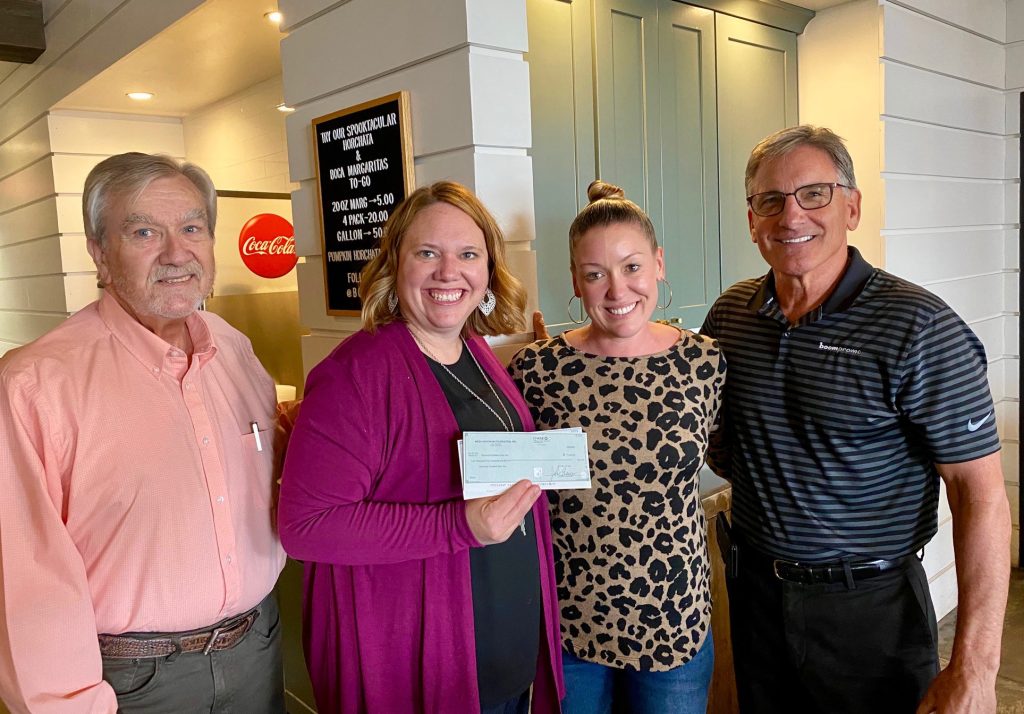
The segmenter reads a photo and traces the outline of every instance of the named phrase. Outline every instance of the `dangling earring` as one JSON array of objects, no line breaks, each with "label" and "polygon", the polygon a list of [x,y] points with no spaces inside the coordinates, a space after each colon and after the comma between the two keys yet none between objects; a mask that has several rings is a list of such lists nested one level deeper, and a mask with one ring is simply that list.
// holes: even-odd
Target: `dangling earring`
[{"label": "dangling earring", "polygon": [[398,305],[398,297],[396,291],[393,290],[389,292],[387,299],[387,304],[389,312],[394,313]]},{"label": "dangling earring", "polygon": [[487,288],[485,292],[484,296],[479,305],[479,309],[483,316],[486,317],[492,313],[496,306],[496,298],[493,292],[490,288]]},{"label": "dangling earring", "polygon": [[572,295],[567,305],[567,311],[569,318],[574,324],[581,325],[585,323],[589,318],[589,316],[585,314],[581,298],[580,300],[579,319],[576,319],[571,312],[571,305],[574,300],[579,299],[580,296]]},{"label": "dangling earring", "polygon": [[[665,305],[656,305],[657,309],[667,310],[671,305],[673,301],[673,292],[671,286],[667,280],[663,278],[658,280],[659,283],[664,283],[668,291],[668,297],[667,301]],[[660,293],[659,295],[659,301],[660,299]]]}]

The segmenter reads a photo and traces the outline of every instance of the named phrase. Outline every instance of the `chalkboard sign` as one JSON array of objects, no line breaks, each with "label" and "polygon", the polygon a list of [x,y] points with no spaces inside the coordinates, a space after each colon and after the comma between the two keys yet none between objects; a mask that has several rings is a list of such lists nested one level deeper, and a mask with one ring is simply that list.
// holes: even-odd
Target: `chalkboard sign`
[{"label": "chalkboard sign", "polygon": [[415,188],[408,93],[403,91],[316,118],[312,121],[323,244],[322,256],[327,314],[357,316],[361,313],[358,285],[361,270],[378,252],[384,224],[393,210]]}]

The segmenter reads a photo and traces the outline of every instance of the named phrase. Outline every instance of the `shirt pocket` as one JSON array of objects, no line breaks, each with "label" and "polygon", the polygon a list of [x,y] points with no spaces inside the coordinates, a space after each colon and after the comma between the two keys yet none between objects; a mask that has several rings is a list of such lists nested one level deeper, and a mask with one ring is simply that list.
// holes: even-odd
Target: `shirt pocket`
[{"label": "shirt pocket", "polygon": [[244,462],[247,472],[244,478],[250,497],[261,507],[270,508],[274,504],[277,488],[273,478],[273,430],[259,428],[256,433],[250,431],[241,436],[241,440]]}]

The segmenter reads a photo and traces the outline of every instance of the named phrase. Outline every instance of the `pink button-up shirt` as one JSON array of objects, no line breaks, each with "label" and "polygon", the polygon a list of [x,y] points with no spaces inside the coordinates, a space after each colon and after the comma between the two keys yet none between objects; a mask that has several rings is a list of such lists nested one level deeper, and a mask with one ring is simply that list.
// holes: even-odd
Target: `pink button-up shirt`
[{"label": "pink button-up shirt", "polygon": [[249,340],[214,314],[197,313],[186,319],[194,349],[192,358],[154,335],[128,315],[111,295],[101,298],[37,341],[6,354],[0,362],[0,694],[14,712],[116,712],[116,698],[102,678],[97,634],[143,631],[180,631],[203,627],[254,607],[272,590],[285,559],[272,523],[272,448],[275,399],[273,382],[254,355]]}]

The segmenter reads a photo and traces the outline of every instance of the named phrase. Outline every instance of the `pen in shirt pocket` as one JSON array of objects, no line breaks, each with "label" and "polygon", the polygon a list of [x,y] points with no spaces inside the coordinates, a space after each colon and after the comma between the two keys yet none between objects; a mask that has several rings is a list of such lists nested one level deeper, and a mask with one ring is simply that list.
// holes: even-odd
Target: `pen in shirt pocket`
[{"label": "pen in shirt pocket", "polygon": [[250,424],[252,432],[255,438],[255,440],[257,451],[261,452],[263,450],[257,421],[252,421]]}]

